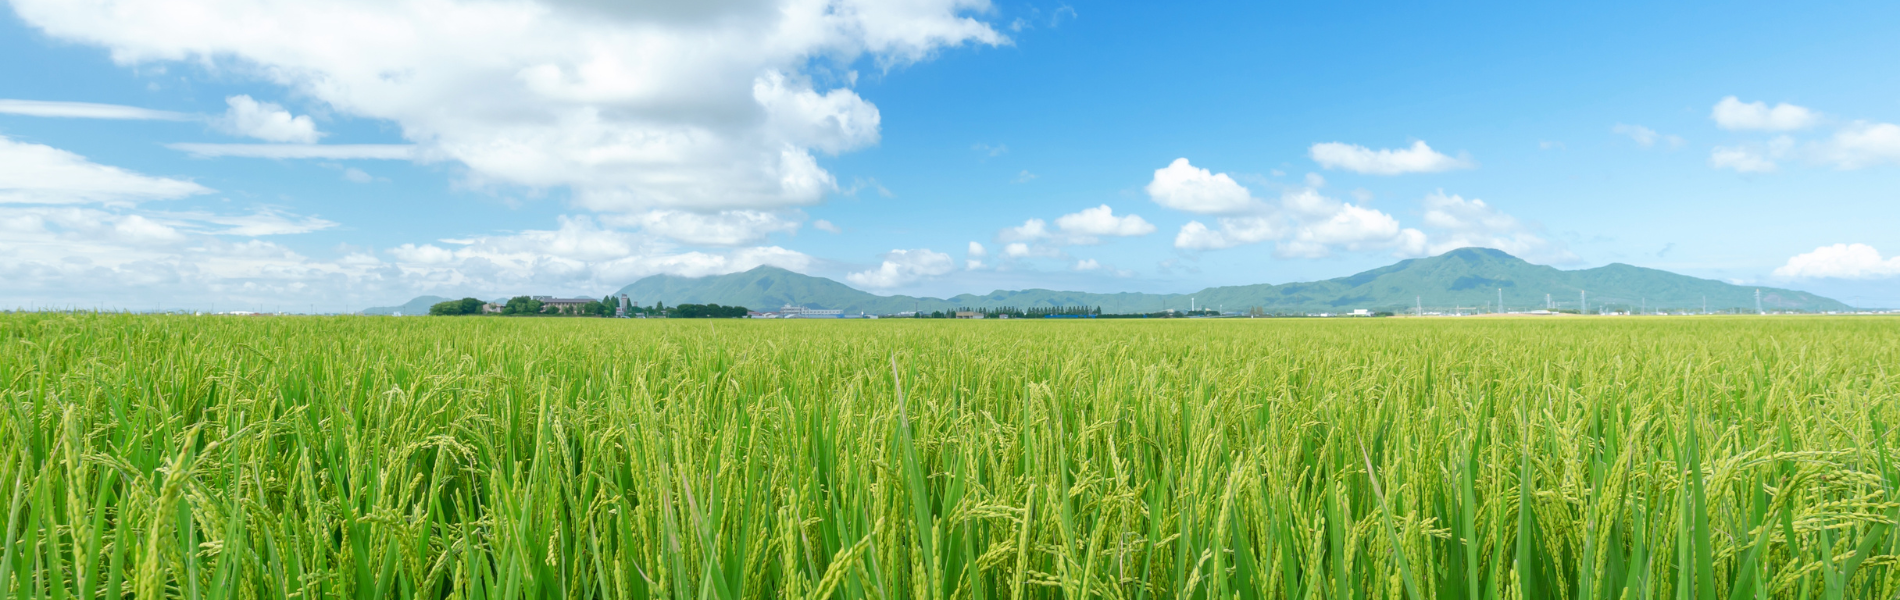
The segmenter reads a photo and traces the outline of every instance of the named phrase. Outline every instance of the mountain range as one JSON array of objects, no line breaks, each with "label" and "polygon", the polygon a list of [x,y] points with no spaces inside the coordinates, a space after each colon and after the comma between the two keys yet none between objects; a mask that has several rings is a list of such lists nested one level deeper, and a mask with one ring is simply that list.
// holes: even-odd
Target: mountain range
[{"label": "mountain range", "polygon": [[[1410,259],[1345,277],[1312,282],[1211,287],[1190,294],[1096,293],[1036,289],[995,291],[985,295],[965,294],[947,298],[875,295],[826,278],[804,275],[774,267],[760,267],[744,272],[696,278],[660,275],[643,278],[617,291],[640,304],[718,303],[768,311],[790,304],[873,314],[964,308],[1098,306],[1105,313],[1144,313],[1195,306],[1242,310],[1257,306],[1268,313],[1344,312],[1356,309],[1404,313],[1421,305],[1428,311],[1495,305],[1501,292],[1505,307],[1515,310],[1551,306],[1575,310],[1585,293],[1591,310],[1600,309],[1754,310],[1758,290],[1763,310],[1829,311],[1850,310],[1843,302],[1800,291],[1736,285],[1619,263],[1589,269],[1567,270],[1533,264],[1496,249],[1465,248],[1426,258]],[[428,305],[443,299],[423,296],[403,306],[364,310],[364,314],[387,314],[399,309],[404,314],[426,314]]]}]

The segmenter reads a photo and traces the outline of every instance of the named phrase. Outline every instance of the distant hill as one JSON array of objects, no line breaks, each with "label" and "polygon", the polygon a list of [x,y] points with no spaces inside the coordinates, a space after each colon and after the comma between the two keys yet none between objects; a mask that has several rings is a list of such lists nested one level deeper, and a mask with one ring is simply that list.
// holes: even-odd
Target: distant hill
[{"label": "distant hill", "polygon": [[1747,287],[1618,263],[1590,269],[1568,271],[1529,263],[1499,250],[1466,247],[1428,258],[1411,259],[1346,277],[1316,282],[1213,287],[1192,294],[1094,293],[1033,289],[939,298],[876,295],[827,279],[770,267],[718,276],[691,278],[662,275],[646,277],[619,290],[640,304],[716,303],[769,311],[786,304],[878,314],[915,310],[933,311],[961,307],[981,308],[1007,306],[1023,308],[1074,305],[1100,306],[1107,313],[1152,312],[1166,308],[1187,309],[1190,297],[1200,306],[1241,310],[1258,305],[1269,312],[1337,312],[1361,308],[1405,312],[1419,303],[1431,308],[1495,305],[1500,288],[1507,308],[1543,308],[1546,294],[1560,307],[1577,308],[1579,291],[1587,291],[1590,307],[1688,309],[1708,308],[1753,310],[1756,289],[1760,289],[1763,308],[1811,311],[1848,310],[1846,304],[1813,294],[1785,289]]},{"label": "distant hill", "polygon": [[[1412,259],[1345,277],[1315,282],[1212,287],[1191,294],[1095,293],[1034,289],[960,295],[949,298],[875,295],[826,278],[804,275],[774,267],[760,267],[744,272],[697,278],[659,275],[643,278],[619,290],[641,305],[686,303],[736,305],[766,312],[788,304],[874,314],[1008,306],[1022,308],[1080,305],[1099,306],[1105,313],[1131,313],[1188,308],[1191,297],[1197,306],[1242,310],[1257,306],[1271,313],[1341,312],[1360,308],[1405,313],[1421,302],[1428,310],[1496,304],[1500,289],[1508,309],[1543,308],[1547,293],[1558,307],[1576,309],[1580,291],[1587,291],[1590,307],[1700,310],[1705,304],[1709,310],[1753,309],[1758,288],[1763,309],[1773,310],[1828,311],[1849,309],[1844,303],[1805,292],[1775,288],[1742,286],[1617,263],[1591,269],[1567,270],[1532,264],[1499,250],[1466,247],[1428,258]],[[366,309],[363,314],[426,314],[430,305],[449,299],[425,295],[402,306]]]},{"label": "distant hill", "polygon": [[369,315],[381,315],[385,316],[399,313],[404,316],[411,316],[428,315],[431,305],[450,300],[450,298],[428,295],[415,298],[400,306],[375,307],[364,309],[360,314]]}]

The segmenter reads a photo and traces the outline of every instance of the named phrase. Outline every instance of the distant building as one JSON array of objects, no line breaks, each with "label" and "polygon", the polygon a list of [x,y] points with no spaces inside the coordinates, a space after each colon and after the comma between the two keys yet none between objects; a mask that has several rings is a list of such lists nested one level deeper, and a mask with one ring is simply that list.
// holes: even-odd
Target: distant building
[{"label": "distant building", "polygon": [[502,313],[505,308],[505,305],[493,303],[484,303],[481,309],[484,314],[497,314]]},{"label": "distant building", "polygon": [[843,310],[814,309],[806,308],[801,306],[788,304],[782,307],[778,312],[778,318],[841,318]]},{"label": "distant building", "polygon": [[543,309],[550,308],[564,310],[571,308],[577,309],[591,302],[597,302],[597,300],[586,298],[556,298],[545,296],[536,296],[532,298],[542,303]]},{"label": "distant building", "polygon": [[620,294],[618,298],[619,302],[616,311],[616,318],[628,318],[630,311],[630,298],[625,294]]},{"label": "distant building", "polygon": [[955,318],[960,319],[981,319],[985,318],[983,313],[975,311],[957,311],[955,314]]},{"label": "distant building", "polygon": [[1370,316],[1371,312],[1367,309],[1354,309],[1351,314],[1354,316]]}]

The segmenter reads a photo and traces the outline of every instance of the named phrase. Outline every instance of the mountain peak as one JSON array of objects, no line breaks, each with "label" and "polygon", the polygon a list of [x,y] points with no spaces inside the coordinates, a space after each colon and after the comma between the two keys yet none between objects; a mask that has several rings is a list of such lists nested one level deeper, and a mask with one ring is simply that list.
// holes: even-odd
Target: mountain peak
[{"label": "mountain peak", "polygon": [[1438,259],[1453,259],[1471,262],[1486,261],[1500,261],[1518,263],[1528,263],[1522,259],[1501,250],[1482,247],[1464,247],[1445,252],[1433,258]]}]

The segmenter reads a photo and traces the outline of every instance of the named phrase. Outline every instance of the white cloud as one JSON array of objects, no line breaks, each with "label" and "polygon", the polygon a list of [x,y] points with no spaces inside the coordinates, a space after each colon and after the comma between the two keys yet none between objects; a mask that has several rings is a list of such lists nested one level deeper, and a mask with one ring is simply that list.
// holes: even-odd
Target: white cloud
[{"label": "white cloud", "polygon": [[1038,177],[1038,176],[1026,170],[1023,170],[1012,179],[1012,183],[1026,183],[1032,181]]},{"label": "white cloud", "polygon": [[94,163],[79,155],[48,146],[16,141],[0,135],[0,204],[72,204],[105,203],[125,204],[153,200],[168,200],[209,193],[215,191],[190,181],[149,176],[110,166]]},{"label": "white cloud", "polygon": [[1217,222],[1220,228],[1214,229],[1198,221],[1190,221],[1178,232],[1174,243],[1177,248],[1191,250],[1204,250],[1221,249],[1284,238],[1291,229],[1281,218],[1255,216],[1251,217],[1221,217]]},{"label": "white cloud", "polygon": [[768,234],[775,232],[795,232],[800,225],[795,216],[791,217],[774,212],[746,210],[731,210],[710,214],[671,210],[654,210],[634,215],[610,215],[602,218],[604,223],[615,226],[638,227],[648,232],[692,245],[733,246],[754,244],[764,241]]},{"label": "white cloud", "polygon": [[1423,141],[1419,139],[1406,149],[1395,150],[1391,149],[1372,150],[1363,146],[1335,142],[1314,144],[1309,150],[1310,157],[1325,169],[1343,169],[1363,174],[1390,175],[1436,172],[1475,167],[1475,163],[1465,156],[1453,157],[1434,151]]},{"label": "white cloud", "polygon": [[1003,242],[1038,241],[1052,237],[1054,233],[1048,229],[1046,221],[1034,217],[1025,221],[1023,225],[1003,229],[998,235],[998,240]]},{"label": "white cloud", "polygon": [[1424,226],[1431,232],[1425,253],[1436,254],[1463,247],[1484,247],[1498,249],[1529,261],[1544,264],[1573,264],[1581,260],[1563,244],[1538,235],[1535,227],[1520,220],[1477,198],[1468,199],[1439,190],[1427,195],[1424,201]]},{"label": "white cloud", "polygon": [[1809,278],[1867,279],[1900,276],[1900,256],[1883,258],[1878,250],[1868,245],[1855,243],[1817,247],[1814,251],[1791,257],[1784,266],[1777,268],[1773,273],[1778,277]]},{"label": "white cloud", "polygon": [[[1010,44],[1010,39],[974,16],[989,11],[987,0],[761,0],[740,3],[442,2],[438,0],[320,3],[273,0],[96,0],[19,0],[11,5],[22,20],[53,38],[105,47],[122,66],[194,61],[258,76],[342,115],[393,122],[418,149],[351,157],[443,159],[461,162],[472,184],[571,188],[576,205],[600,211],[777,209],[813,204],[837,186],[812,153],[838,153],[876,143],[881,120],[875,107],[851,90],[852,66],[866,59],[885,71],[921,61],[949,47]],[[290,151],[182,146],[200,156],[342,157],[333,150]]]},{"label": "white cloud", "polygon": [[1733,170],[1742,173],[1774,172],[1778,169],[1777,161],[1789,154],[1795,145],[1791,137],[1780,136],[1766,144],[1753,142],[1732,146],[1719,146],[1712,148],[1709,163],[1712,168]]},{"label": "white cloud", "polygon": [[267,308],[290,299],[283,307],[304,310],[312,302],[324,310],[356,310],[370,305],[399,303],[420,294],[485,297],[508,294],[600,295],[648,275],[665,274],[693,277],[730,273],[767,265],[805,272],[813,262],[809,256],[779,247],[746,247],[717,252],[682,252],[654,236],[602,228],[588,217],[562,217],[558,228],[399,245],[381,252],[386,261],[365,250],[346,250],[338,260],[315,259],[260,239],[228,240],[224,235],[289,233],[288,229],[328,226],[324,220],[271,213],[233,217],[179,213],[124,214],[90,208],[0,206],[0,282],[0,305],[69,303],[147,309],[146,298],[163,298],[167,307]]},{"label": "white cloud", "polygon": [[833,234],[839,234],[843,232],[841,228],[829,221],[824,219],[818,219],[812,223],[813,228]]},{"label": "white cloud", "polygon": [[[1173,245],[1182,250],[1213,250],[1271,241],[1276,242],[1275,255],[1291,257],[1322,257],[1338,250],[1353,251],[1390,248],[1400,255],[1412,255],[1420,251],[1423,235],[1416,230],[1399,227],[1396,219],[1381,211],[1343,202],[1323,195],[1317,187],[1325,184],[1324,177],[1310,173],[1305,179],[1306,187],[1286,189],[1277,204],[1269,205],[1253,199],[1250,193],[1226,175],[1194,169],[1181,174],[1202,182],[1222,182],[1213,187],[1227,189],[1223,203],[1183,203],[1201,209],[1195,212],[1221,214],[1214,227],[1200,221],[1190,221],[1177,232]],[[1175,166],[1187,166],[1185,159],[1176,161]],[[1214,206],[1222,207],[1220,211],[1206,210]]]},{"label": "white cloud", "polygon": [[79,118],[122,120],[156,120],[183,121],[197,118],[188,114],[118,105],[77,102],[22,100],[14,99],[0,99],[0,114],[9,114],[40,117]]},{"label": "white cloud", "polygon": [[[1130,237],[1146,235],[1155,231],[1155,226],[1137,215],[1116,216],[1111,207],[1105,204],[1058,217],[1053,228],[1043,219],[1035,218],[1027,219],[1022,225],[1003,229],[997,235],[997,241],[1006,243],[1003,255],[1010,258],[1039,257],[1069,259],[1059,246],[1099,244],[1104,237]],[[972,251],[982,253],[982,246],[972,241]]]},{"label": "white cloud", "polygon": [[1837,168],[1850,170],[1885,164],[1900,165],[1900,124],[1856,122],[1838,131],[1829,139],[1814,145],[1810,149],[1814,158]]},{"label": "white cloud", "polygon": [[343,173],[344,179],[356,183],[371,183],[376,179],[366,172],[356,168],[346,168]]},{"label": "white cloud", "polygon": [[417,160],[423,158],[418,146],[399,144],[332,144],[328,145],[283,143],[271,144],[173,143],[165,146],[200,158],[231,157],[281,159],[383,160]]},{"label": "white cloud", "polygon": [[1611,128],[1613,133],[1629,137],[1639,145],[1646,148],[1651,147],[1660,141],[1672,148],[1681,147],[1687,141],[1676,135],[1665,135],[1644,126],[1618,123]]},{"label": "white cloud", "polygon": [[967,253],[970,258],[981,258],[987,256],[987,250],[982,244],[975,241],[971,241],[968,246]]},{"label": "white cloud", "polygon": [[1155,231],[1155,226],[1137,215],[1132,214],[1116,217],[1108,205],[1104,204],[1096,207],[1065,215],[1056,220],[1057,227],[1070,237],[1070,242],[1078,244],[1090,244],[1098,242],[1100,237],[1129,237],[1146,235]]},{"label": "white cloud", "polygon": [[948,254],[934,252],[927,249],[904,250],[898,249],[886,254],[882,263],[874,269],[847,274],[846,278],[850,283],[869,288],[890,288],[904,286],[921,280],[945,274],[955,270],[955,263]]},{"label": "white cloud", "polygon": [[1383,212],[1346,203],[1340,209],[1325,219],[1305,224],[1294,232],[1292,237],[1280,243],[1276,248],[1276,255],[1311,258],[1326,257],[1336,250],[1355,251],[1394,249],[1396,254],[1403,256],[1419,255],[1424,247],[1425,237],[1419,230],[1402,228],[1396,219]]},{"label": "white cloud", "polygon": [[1192,166],[1186,158],[1178,158],[1166,167],[1156,170],[1153,178],[1145,189],[1150,198],[1156,203],[1169,208],[1202,214],[1227,214],[1256,210],[1260,203],[1252,197],[1251,193],[1225,173],[1215,174],[1208,170]]},{"label": "white cloud", "polygon": [[213,122],[218,128],[233,135],[256,138],[272,142],[313,144],[326,134],[317,131],[313,120],[308,116],[294,116],[277,104],[258,102],[246,94],[225,98],[229,108],[228,112]]},{"label": "white cloud", "polygon": [[430,244],[417,245],[412,243],[406,243],[387,252],[399,262],[420,265],[444,265],[455,261],[456,257],[453,251]]},{"label": "white cloud", "polygon": [[1727,96],[1713,106],[1711,117],[1720,128],[1732,130],[1793,131],[1813,126],[1818,120],[1818,116],[1807,108],[1785,103],[1778,104],[1771,108],[1763,102],[1742,103],[1736,96]]},{"label": "white cloud", "polygon": [[1076,262],[1073,268],[1077,271],[1090,271],[1102,269],[1102,265],[1094,259],[1083,259]]}]

